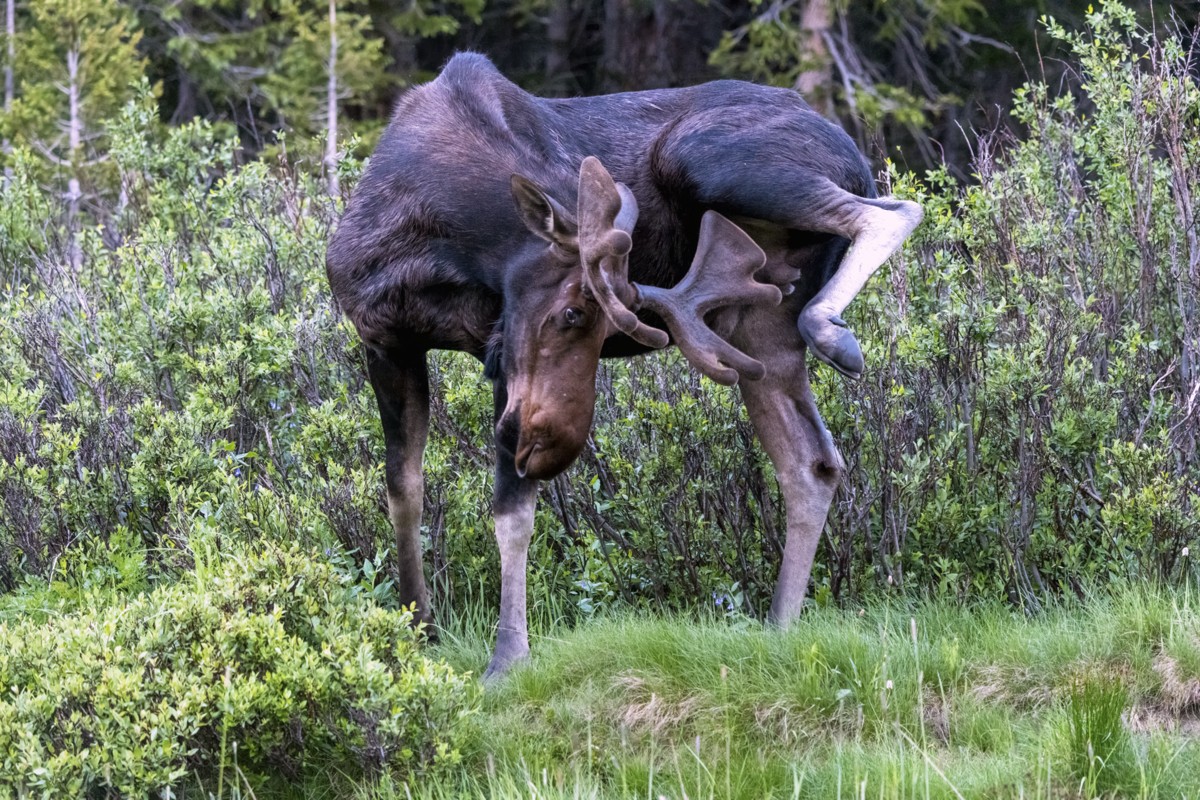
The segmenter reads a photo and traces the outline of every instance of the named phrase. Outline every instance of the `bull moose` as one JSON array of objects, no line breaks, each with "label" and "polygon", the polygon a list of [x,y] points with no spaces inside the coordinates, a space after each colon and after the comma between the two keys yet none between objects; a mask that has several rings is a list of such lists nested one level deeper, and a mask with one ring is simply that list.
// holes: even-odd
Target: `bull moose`
[{"label": "bull moose", "polygon": [[537,482],[558,475],[581,453],[592,423],[599,358],[634,355],[675,343],[698,371],[723,384],[738,383],[756,434],[775,466],[786,508],[786,541],[769,619],[784,626],[800,613],[817,544],[844,465],[816,407],[806,367],[806,350],[848,377],[864,369],[860,347],[839,314],[923,218],[917,203],[877,197],[868,164],[844,131],[816,113],[794,92],[737,81],[574,99],[537,98],[508,81],[483,55],[459,53],[432,82],[411,89],[401,98],[328,246],[327,267],[332,292],[365,343],[368,374],[379,405],[386,445],[386,487],[399,564],[398,592],[422,621],[432,622],[420,537],[430,387],[425,356],[430,349],[464,350],[482,361],[494,391],[496,462],[493,503],[502,579],[498,640],[485,677],[499,675],[527,655],[526,558],[533,527]]}]

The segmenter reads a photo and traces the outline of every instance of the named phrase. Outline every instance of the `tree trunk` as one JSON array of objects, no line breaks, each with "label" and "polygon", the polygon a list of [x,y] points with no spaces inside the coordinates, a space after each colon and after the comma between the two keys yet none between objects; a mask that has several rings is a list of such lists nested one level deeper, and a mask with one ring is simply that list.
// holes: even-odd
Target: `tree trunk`
[{"label": "tree trunk", "polygon": [[[6,25],[5,29],[6,57],[4,76],[4,93],[3,110],[6,115],[10,112],[15,96],[14,68],[15,62],[15,10],[16,0],[6,0]],[[10,141],[6,137],[0,145],[0,152],[7,156],[11,152],[12,146]],[[11,179],[12,175],[11,166],[6,165],[4,173],[6,185]]]},{"label": "tree trunk", "polygon": [[327,97],[327,137],[325,153],[325,164],[328,194],[335,199],[340,193],[337,169],[338,106],[337,101],[338,84],[337,75],[338,39],[336,25],[336,0],[329,0],[328,9],[330,33],[330,48],[328,70]]},{"label": "tree trunk", "polygon": [[6,26],[5,30],[6,52],[6,58],[4,84],[4,112],[10,112],[15,93],[14,73],[15,57],[15,14],[16,0],[6,0]]},{"label": "tree trunk", "polygon": [[547,30],[548,48],[546,58],[546,78],[545,91],[551,96],[567,96],[575,87],[575,80],[571,68],[571,44],[572,12],[570,0],[552,0],[547,19]]},{"label": "tree trunk", "polygon": [[79,175],[82,159],[81,151],[83,138],[79,78],[79,59],[78,40],[67,54],[68,84],[66,88],[69,102],[68,137],[68,168],[70,172],[68,183],[67,202],[68,258],[73,272],[77,277],[82,264],[82,254],[78,239],[78,220],[82,193]]},{"label": "tree trunk", "polygon": [[815,108],[831,116],[833,111],[831,92],[833,78],[831,57],[824,38],[832,28],[833,17],[830,0],[808,0],[801,17],[799,35],[799,47],[801,58],[801,71],[794,84],[795,88]]},{"label": "tree trunk", "polygon": [[394,18],[397,10],[396,5],[385,0],[371,0],[367,5],[367,10],[372,20],[375,29],[385,42],[387,52],[393,62],[389,71],[401,78],[405,84],[410,83],[419,66],[417,56],[415,36],[401,31],[397,27]]},{"label": "tree trunk", "polygon": [[626,26],[624,21],[627,14],[628,0],[604,0],[603,48],[599,66],[599,86],[606,91],[619,90],[624,87],[624,68],[622,63],[624,35]]},{"label": "tree trunk", "polygon": [[604,0],[603,53],[600,60],[600,88],[606,91],[627,91],[695,84],[714,77],[706,59],[720,39],[724,21],[720,4],[686,0]]}]

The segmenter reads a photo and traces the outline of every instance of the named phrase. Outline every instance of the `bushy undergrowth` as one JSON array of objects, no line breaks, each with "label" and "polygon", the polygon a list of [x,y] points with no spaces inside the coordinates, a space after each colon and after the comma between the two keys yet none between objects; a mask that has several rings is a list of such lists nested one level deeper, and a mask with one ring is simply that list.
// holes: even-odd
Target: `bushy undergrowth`
[{"label": "bushy undergrowth", "polygon": [[1190,567],[1182,558],[1198,529],[1196,403],[1200,250],[1195,214],[1200,181],[1200,92],[1194,80],[1194,57],[1176,40],[1153,41],[1135,27],[1132,14],[1112,2],[1088,15],[1090,30],[1079,34],[1048,26],[1075,51],[1077,84],[1066,91],[1034,83],[1017,92],[1013,115],[1025,129],[1023,136],[984,137],[976,145],[977,184],[959,187],[938,173],[918,185],[898,177],[897,191],[916,192],[928,212],[909,249],[859,300],[855,316],[873,368],[863,382],[821,393],[853,471],[830,529],[829,576],[837,587],[867,567],[879,577],[961,595],[1008,596],[1031,607],[1051,595],[1115,577],[1176,580]]},{"label": "bushy undergrowth", "polygon": [[11,797],[188,797],[190,788],[221,782],[223,772],[238,770],[259,782],[271,775],[297,780],[316,771],[342,770],[350,774],[431,775],[457,764],[461,718],[475,706],[475,682],[420,654],[410,613],[385,610],[329,564],[295,549],[266,548],[260,554],[199,566],[192,577],[128,601],[43,620],[0,624],[0,794]]},{"label": "bushy undergrowth", "polygon": [[[1104,3],[1083,35],[1050,29],[1076,49],[1078,84],[1060,92],[1033,83],[1018,94],[1015,115],[1028,134],[977,141],[978,183],[962,187],[944,175],[892,176],[894,192],[923,201],[929,221],[850,309],[870,367],[864,381],[850,384],[815,366],[819,402],[850,465],[815,572],[818,603],[902,587],[952,596],[1000,597],[1033,608],[1048,597],[1112,578],[1177,580],[1193,568],[1181,555],[1197,531],[1196,465],[1200,260],[1193,199],[1200,191],[1200,97],[1179,41],[1148,41],[1119,6]],[[196,531],[211,531],[221,552],[263,539],[348,548],[371,570],[388,568],[380,428],[356,338],[330,300],[322,267],[325,241],[338,211],[305,163],[240,163],[237,150],[200,123],[163,131],[138,103],[113,125],[113,171],[121,180],[91,203],[93,226],[73,226],[18,145],[0,200],[0,589],[51,577],[91,542],[132,543],[106,552],[146,554],[143,582],[171,578],[189,568]],[[675,353],[603,366],[594,438],[577,467],[544,486],[531,562],[531,605],[585,615],[610,605],[714,606],[757,613],[766,607],[782,542],[782,511],[771,468],[755,444],[736,394],[699,380]],[[494,602],[499,577],[489,518],[491,393],[471,359],[437,353],[425,516],[432,582],[442,609]],[[348,191],[359,165],[347,158],[342,182]]]}]

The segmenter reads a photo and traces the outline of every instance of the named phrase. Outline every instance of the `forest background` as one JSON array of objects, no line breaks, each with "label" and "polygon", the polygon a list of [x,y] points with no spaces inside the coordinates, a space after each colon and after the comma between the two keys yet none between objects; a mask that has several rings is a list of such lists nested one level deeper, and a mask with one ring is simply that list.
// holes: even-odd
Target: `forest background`
[{"label": "forest background", "polygon": [[[328,748],[372,769],[425,769],[455,760],[446,732],[469,689],[448,667],[419,658],[392,597],[379,425],[358,342],[327,292],[323,247],[399,92],[432,76],[454,50],[483,51],[526,89],[551,96],[681,85],[728,76],[793,87],[854,135],[888,191],[923,202],[927,221],[849,310],[869,364],[864,380],[849,383],[814,363],[814,390],[848,467],[814,570],[814,604],[841,607],[883,596],[1002,603],[1029,613],[1113,585],[1187,586],[1196,575],[1200,242],[1200,92],[1197,88],[1195,5],[946,1],[717,3],[680,0],[359,3],[6,0],[0,196],[0,620],[0,684],[15,687],[0,709],[0,775],[23,775],[18,787],[165,786],[220,763],[230,734],[260,742],[245,762],[298,771],[294,748]],[[632,608],[758,619],[768,604],[785,528],[772,469],[757,447],[736,393],[698,379],[675,354],[603,365],[594,436],[576,467],[542,487],[528,590],[543,627]],[[491,392],[470,358],[436,354],[424,532],[436,604],[446,620],[491,613],[499,579],[489,519]],[[108,675],[113,707],[185,709],[88,728],[99,707],[78,666]],[[202,677],[148,688],[119,676],[165,675],[136,652]],[[87,742],[123,739],[136,754],[117,768]],[[303,712],[260,687],[266,673],[304,697]],[[278,638],[308,642],[295,662],[278,663]],[[210,693],[185,702],[172,693],[185,684]],[[358,668],[320,672],[326,654]],[[1185,644],[1200,678],[1200,637]],[[65,626],[39,646],[47,619]],[[109,676],[115,654],[134,659]],[[236,625],[208,614],[248,614]]]},{"label": "forest background", "polygon": [[[249,155],[271,147],[282,130],[300,139],[328,131],[330,86],[337,101],[334,121],[343,136],[360,134],[362,156],[386,121],[394,99],[404,87],[430,79],[451,54],[462,49],[483,52],[525,89],[551,97],[688,85],[725,76],[797,88],[820,111],[840,119],[877,163],[885,156],[917,169],[946,163],[962,175],[969,165],[969,135],[1004,123],[1013,91],[1030,77],[1055,83],[1068,69],[1039,20],[1046,15],[1075,30],[1086,18],[1085,4],[1066,2],[990,2],[986,0],[931,0],[699,2],[695,0],[574,0],[409,2],[250,2],[22,2],[6,0],[5,135],[47,144],[69,125],[71,86],[76,86],[82,138],[95,152],[97,127],[127,100],[131,78],[144,75],[155,92],[160,120],[177,126],[197,118],[232,127]],[[1135,3],[1143,24],[1165,26],[1179,18],[1186,45],[1193,33],[1195,8],[1189,3]],[[61,158],[66,141],[50,148]]]}]

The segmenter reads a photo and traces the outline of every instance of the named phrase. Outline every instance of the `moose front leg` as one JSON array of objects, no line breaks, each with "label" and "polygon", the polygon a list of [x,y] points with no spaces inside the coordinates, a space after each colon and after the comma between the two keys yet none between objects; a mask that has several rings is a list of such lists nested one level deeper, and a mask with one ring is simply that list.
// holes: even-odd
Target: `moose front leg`
[{"label": "moose front leg", "polygon": [[423,508],[423,454],[427,439],[429,415],[429,389],[425,353],[383,354],[367,346],[368,373],[379,406],[386,447],[386,480],[389,515],[396,541],[397,593],[403,605],[415,604],[414,621],[428,625],[432,634],[433,615],[425,580],[420,528]]},{"label": "moose front leg", "polygon": [[[512,451],[516,437],[514,432],[498,428],[496,433],[497,455],[493,502],[495,533],[501,561],[501,588],[500,611],[495,651],[483,678],[488,681],[501,677],[515,664],[527,658],[529,654],[526,581],[528,548],[532,537],[537,493],[537,481],[518,477]],[[501,417],[507,401],[504,379],[499,377],[493,386],[497,419]]]}]

